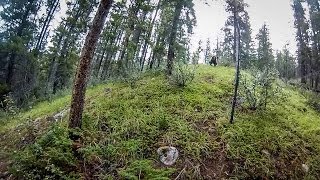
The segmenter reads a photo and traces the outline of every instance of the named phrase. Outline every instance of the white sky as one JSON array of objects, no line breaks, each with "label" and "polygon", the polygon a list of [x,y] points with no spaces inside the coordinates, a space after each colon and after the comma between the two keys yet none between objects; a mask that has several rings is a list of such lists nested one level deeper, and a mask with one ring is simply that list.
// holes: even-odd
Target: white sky
[{"label": "white sky", "polygon": [[[278,49],[282,49],[286,43],[290,43],[289,47],[291,52],[295,54],[296,48],[295,36],[294,21],[293,12],[291,6],[291,0],[245,0],[245,2],[250,5],[247,9],[250,17],[251,27],[253,31],[252,36],[254,39],[259,29],[265,21],[268,25],[270,30],[270,39],[273,45],[274,50]],[[224,26],[224,24],[228,15],[225,11],[225,5],[223,0],[208,0],[209,6],[204,4],[202,0],[195,0],[195,7],[197,19],[197,26],[194,30],[195,33],[192,38],[192,44],[196,44],[201,39],[203,42],[203,46],[205,46],[206,39],[210,38],[211,41],[215,43],[217,36],[222,37],[223,33],[219,30]]]},{"label": "white sky", "polygon": [[[273,50],[282,49],[286,43],[290,43],[289,47],[291,52],[295,54],[296,48],[295,33],[293,16],[293,12],[291,6],[291,0],[245,0],[245,2],[250,5],[247,9],[250,17],[251,25],[253,31],[252,36],[254,39],[261,25],[265,22],[269,25],[270,33],[270,39],[273,45]],[[203,0],[194,0],[197,20],[197,27],[194,28],[194,34],[192,38],[193,49],[195,49],[200,39],[203,41],[203,48],[205,48],[206,39],[209,37],[212,43],[216,43],[216,38],[219,37],[220,40],[223,36],[223,32],[222,34],[221,29],[223,27],[228,15],[225,11],[225,5],[224,0],[207,0],[209,5],[205,5]],[[66,10],[66,0],[61,0],[61,8],[55,17],[60,17],[64,15]],[[55,18],[53,24],[56,25],[61,21],[61,18]]]}]

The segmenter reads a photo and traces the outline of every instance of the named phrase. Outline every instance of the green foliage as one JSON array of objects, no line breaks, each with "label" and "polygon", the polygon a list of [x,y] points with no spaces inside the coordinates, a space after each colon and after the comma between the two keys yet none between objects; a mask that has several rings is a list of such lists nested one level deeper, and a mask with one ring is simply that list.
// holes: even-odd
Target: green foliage
[{"label": "green foliage", "polygon": [[315,93],[311,93],[307,95],[307,100],[308,100],[307,102],[309,106],[310,106],[315,110],[319,112],[320,112],[320,95]]},{"label": "green foliage", "polygon": [[226,10],[230,15],[226,21],[225,26],[222,30],[224,34],[224,38],[222,44],[223,51],[222,52],[222,57],[218,57],[222,60],[220,64],[227,66],[231,66],[234,62],[233,54],[234,42],[234,36],[233,32],[234,26],[234,20],[233,11],[236,2],[238,9],[238,19],[240,31],[240,44],[239,58],[241,62],[241,68],[247,69],[251,66],[254,59],[254,47],[252,39],[252,32],[249,15],[246,9],[249,6],[242,0],[234,1],[230,0],[226,0]]},{"label": "green foliage", "polygon": [[152,161],[146,160],[139,160],[132,162],[128,167],[120,171],[120,175],[122,178],[135,180],[144,179],[166,180],[168,180],[170,179],[170,175],[174,172],[174,169],[170,168],[157,169],[153,168],[152,163]]},{"label": "green foliage", "polygon": [[169,79],[171,84],[180,87],[184,87],[193,81],[195,77],[196,66],[193,66],[186,64],[179,63],[178,65],[175,65],[173,72]]},{"label": "green foliage", "polygon": [[200,56],[200,55],[203,51],[202,45],[202,41],[200,39],[198,42],[198,47],[196,51],[194,52],[193,53],[191,61],[192,64],[195,65],[199,64]]},{"label": "green foliage", "polygon": [[73,177],[76,178],[74,172],[76,165],[76,160],[73,153],[72,148],[72,140],[69,139],[69,134],[67,130],[63,128],[57,126],[53,126],[49,131],[32,145],[24,150],[19,152],[15,155],[15,160],[13,166],[13,174],[19,178],[28,179],[65,179]]},{"label": "green foliage", "polygon": [[[228,100],[232,97],[233,92],[234,68],[224,67],[214,67],[199,65],[195,73],[194,81],[184,88],[179,88],[169,85],[163,73],[157,72],[144,74],[136,83],[136,88],[131,88],[128,84],[117,82],[96,86],[88,90],[83,121],[83,129],[79,132],[81,136],[81,146],[75,154],[70,149],[71,143],[68,139],[68,131],[63,128],[67,122],[58,123],[43,136],[37,137],[36,142],[24,150],[8,149],[7,146],[12,146],[11,137],[27,137],[27,134],[19,129],[29,117],[31,122],[38,117],[42,117],[53,114],[68,105],[70,96],[63,97],[47,102],[40,103],[31,110],[24,112],[8,120],[13,122],[0,127],[5,136],[10,129],[10,138],[0,138],[0,158],[5,157],[15,150],[19,153],[13,161],[14,167],[20,171],[15,174],[35,179],[36,176],[45,178],[42,173],[48,173],[48,178],[65,179],[70,178],[131,179],[140,179],[171,178],[182,172],[181,178],[189,179],[208,178],[205,169],[212,170],[216,167],[225,167],[223,172],[225,178],[250,179],[317,179],[319,172],[320,133],[319,114],[307,105],[307,99],[299,92],[287,87],[282,90],[284,94],[290,94],[285,100],[273,101],[262,111],[252,111],[245,109],[238,109],[235,123],[231,125],[227,122],[230,105]],[[179,151],[179,157],[177,163],[170,170],[161,168],[156,151],[159,147],[168,145],[175,146]],[[253,75],[246,75],[249,84],[255,79]],[[308,174],[303,171],[302,164],[306,164],[309,168]],[[207,161],[211,158],[222,158],[217,161]],[[46,122],[45,117],[39,122]],[[281,82],[272,82],[276,85]],[[19,139],[13,142],[20,143]]]},{"label": "green foliage", "polygon": [[[285,102],[279,102],[274,104],[262,112],[257,111],[248,113],[244,112],[238,115],[238,120],[232,125],[224,124],[222,137],[227,140],[228,156],[235,165],[233,175],[240,179],[244,179],[249,178],[253,179],[267,177],[274,179],[316,179],[319,175],[318,166],[319,168],[319,134],[319,114],[307,107],[304,97],[299,93],[293,90],[285,89],[286,93],[290,94]],[[301,166],[305,163],[309,168],[309,172],[305,172]]]},{"label": "green foliage", "polygon": [[251,74],[247,74],[245,73],[241,75],[241,91],[242,89],[241,95],[244,96],[244,97],[249,109],[254,110],[261,109],[265,109],[268,103],[273,102],[279,101],[283,100],[284,95],[281,91],[282,88],[277,84],[276,80],[277,74],[272,70],[268,70],[260,71],[256,69],[257,70],[250,70]]},{"label": "green foliage", "polygon": [[0,87],[0,96],[6,95],[10,90],[8,86],[6,84],[2,84],[1,82]]},{"label": "green foliage", "polygon": [[227,57],[223,57],[219,60],[218,64],[219,62],[219,66],[230,67],[235,66],[234,62],[232,60],[225,58]]},{"label": "green foliage", "polygon": [[13,115],[17,114],[18,110],[18,107],[17,109],[16,104],[12,97],[10,93],[8,94],[3,96],[3,102],[2,100],[1,105],[5,112],[9,117],[9,115]]},{"label": "green foliage", "polygon": [[122,81],[130,85],[131,88],[135,88],[138,80],[141,79],[141,71],[139,69],[135,68],[131,68],[127,69],[124,73],[123,78],[122,76]]},{"label": "green foliage", "polygon": [[296,72],[296,64],[294,56],[291,54],[288,48],[288,43],[283,49],[282,51],[277,51],[276,56],[276,64],[275,68],[277,69],[279,73],[279,77],[283,79],[287,82],[290,78],[291,79],[295,78]]},{"label": "green foliage", "polygon": [[[211,43],[209,37],[206,42],[206,47],[204,53],[204,62],[205,64],[209,64],[210,59],[212,56],[211,47]],[[216,51],[218,50],[217,48]]]},{"label": "green foliage", "polygon": [[257,60],[255,64],[255,68],[256,67],[261,71],[263,71],[265,69],[271,68],[274,67],[274,59],[272,47],[272,43],[270,41],[270,31],[267,25],[265,24],[263,24],[258,33],[256,37],[257,42],[258,40],[257,56]]}]

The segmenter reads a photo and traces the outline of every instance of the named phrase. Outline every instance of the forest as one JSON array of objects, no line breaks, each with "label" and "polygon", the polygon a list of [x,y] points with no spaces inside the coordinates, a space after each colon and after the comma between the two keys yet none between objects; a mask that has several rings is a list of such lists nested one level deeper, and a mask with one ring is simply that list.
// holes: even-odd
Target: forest
[{"label": "forest", "polygon": [[[203,38],[195,44],[192,40],[197,23],[195,3],[200,3],[210,7],[213,0],[0,0],[0,179],[194,179],[320,179],[320,0],[289,0],[294,22],[296,52],[292,51],[288,42],[283,42],[283,49],[273,49],[269,23],[262,23],[259,30],[254,35],[247,0],[216,0],[228,15],[223,27],[219,27],[221,36]],[[215,21],[215,17],[209,17],[210,21]]]}]

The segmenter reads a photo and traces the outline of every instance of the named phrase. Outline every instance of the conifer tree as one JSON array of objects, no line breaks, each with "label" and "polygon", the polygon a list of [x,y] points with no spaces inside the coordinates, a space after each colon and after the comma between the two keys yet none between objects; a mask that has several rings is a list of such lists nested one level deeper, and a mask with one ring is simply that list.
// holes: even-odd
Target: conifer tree
[{"label": "conifer tree", "polygon": [[206,44],[206,48],[204,52],[204,60],[205,64],[209,64],[207,63],[209,62],[211,57],[212,57],[211,48],[211,43],[209,38],[208,37]]},{"label": "conifer tree", "polygon": [[296,35],[298,50],[298,60],[300,72],[301,82],[303,84],[307,84],[307,74],[311,73],[311,60],[310,62],[311,56],[311,51],[309,46],[310,40],[308,32],[309,28],[305,15],[305,11],[302,5],[301,0],[294,0],[293,2],[293,6],[295,22],[295,26],[297,30]]},{"label": "conifer tree", "polygon": [[257,68],[261,70],[262,71],[267,68],[271,68],[274,67],[274,60],[272,46],[270,39],[269,30],[266,24],[263,24],[259,31],[259,32],[256,37],[257,41],[258,41],[257,56],[257,60],[256,64]]}]

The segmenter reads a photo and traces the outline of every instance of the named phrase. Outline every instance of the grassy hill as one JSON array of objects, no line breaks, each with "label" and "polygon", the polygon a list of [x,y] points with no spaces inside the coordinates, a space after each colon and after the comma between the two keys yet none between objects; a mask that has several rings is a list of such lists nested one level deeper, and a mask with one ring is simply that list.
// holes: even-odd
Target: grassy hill
[{"label": "grassy hill", "polygon": [[[82,130],[77,131],[82,138],[79,142],[72,142],[68,139],[67,120],[66,116],[56,122],[52,116],[68,108],[70,96],[62,97],[52,101],[40,103],[28,111],[0,120],[0,172],[6,178],[8,170],[21,178],[49,178],[58,179],[62,178],[121,179],[194,179],[250,178],[285,179],[318,179],[320,175],[320,114],[307,105],[305,97],[299,92],[289,87],[283,89],[285,100],[269,104],[267,110],[261,111],[252,111],[240,106],[236,113],[236,119],[234,124],[228,124],[231,98],[233,90],[234,69],[226,67],[220,67],[200,66],[193,82],[183,89],[169,85],[162,73],[148,73],[135,83],[134,87],[124,83],[117,82],[96,86],[88,90]],[[160,146],[175,146],[180,151],[178,160],[172,167],[166,167],[160,163],[157,150]]]}]

